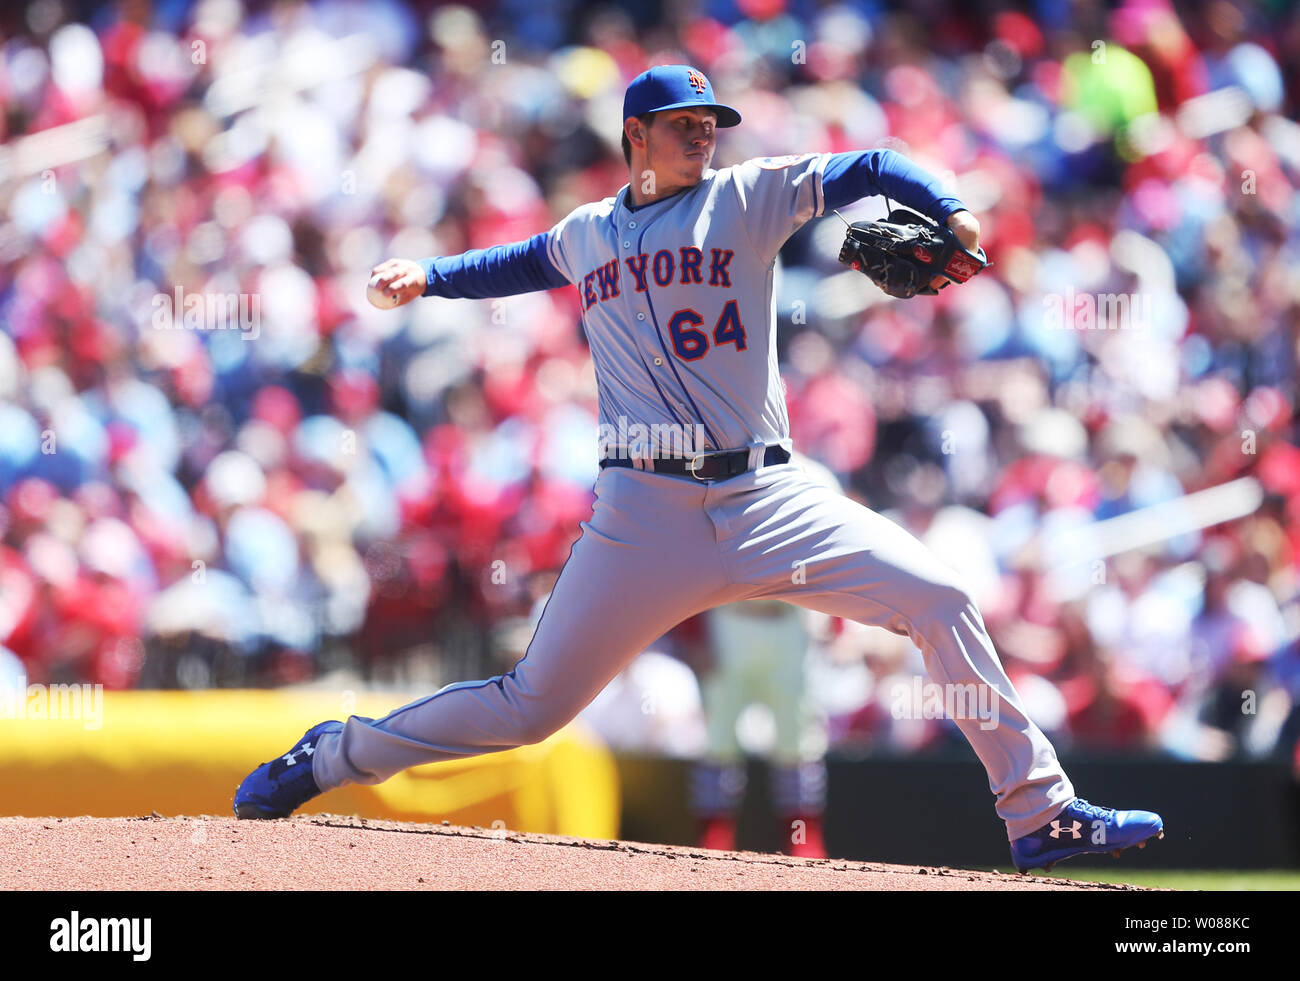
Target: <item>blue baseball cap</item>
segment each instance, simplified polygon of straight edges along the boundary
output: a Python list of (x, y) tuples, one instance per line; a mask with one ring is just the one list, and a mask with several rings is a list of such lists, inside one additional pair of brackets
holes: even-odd
[(732, 127), (741, 123), (741, 115), (734, 108), (716, 103), (711, 84), (701, 71), (686, 65), (660, 65), (640, 74), (629, 85), (625, 94), (623, 119), (648, 113), (683, 108), (703, 107), (714, 110), (717, 116), (717, 128)]

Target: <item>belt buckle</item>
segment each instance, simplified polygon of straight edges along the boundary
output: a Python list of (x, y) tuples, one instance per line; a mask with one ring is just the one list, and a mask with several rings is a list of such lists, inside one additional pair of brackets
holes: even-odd
[(701, 452), (692, 457), (690, 461), (685, 464), (685, 469), (691, 474), (693, 478), (702, 482), (708, 482), (710, 478), (699, 476), (698, 470), (704, 457), (709, 454)]

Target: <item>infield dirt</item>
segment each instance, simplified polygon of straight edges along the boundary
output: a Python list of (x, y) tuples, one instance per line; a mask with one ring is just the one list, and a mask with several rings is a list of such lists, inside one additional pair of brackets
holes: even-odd
[(0, 889), (11, 890), (453, 890), (1047, 890), (1134, 891), (1134, 886), (1081, 883), (1045, 877), (934, 867), (889, 865), (840, 860), (812, 860), (749, 852), (713, 852), (687, 847), (530, 834), (504, 830), (368, 820), (322, 813), (275, 821), (238, 821), (227, 817), (45, 818), (0, 818)]

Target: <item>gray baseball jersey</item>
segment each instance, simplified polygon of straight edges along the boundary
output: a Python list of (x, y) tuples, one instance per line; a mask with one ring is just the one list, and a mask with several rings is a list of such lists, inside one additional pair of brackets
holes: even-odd
[[(904, 529), (814, 480), (794, 463), (764, 465), (764, 446), (791, 443), (775, 348), (774, 265), (778, 249), (798, 227), (823, 211), (826, 154), (758, 160), (705, 173), (698, 185), (632, 211), (627, 192), (576, 209), (552, 229), (545, 241), (549, 261), (578, 290), (598, 381), (602, 457), (701, 450), (749, 448), (749, 470), (728, 479), (707, 482), (636, 466), (603, 468), (596, 481), (593, 512), (563, 567), (525, 655), (508, 674), (481, 681), (456, 683), (377, 720), (352, 716), (340, 732), (319, 736), (312, 772), (322, 790), (352, 782), (376, 783), (410, 766), (498, 751), (542, 740), (572, 719), (637, 653), (685, 618), (739, 599), (774, 598), (908, 635), (921, 651), (938, 695), (984, 764), (1010, 840), (1031, 833), (1055, 817), (1075, 795), (1048, 741), (1027, 716), (997, 657), (975, 603), (956, 575)], [(652, 446), (665, 431), (701, 445)]]
[(627, 187), (615, 196), (576, 209), (550, 232), (547, 253), (555, 267), (577, 286), (599, 386), (599, 412), (604, 456), (628, 449), (622, 435), (644, 425), (644, 438), (670, 452), (655, 432), (681, 432), (704, 443), (689, 449), (721, 449), (779, 442), (790, 450), (788, 413), (776, 355), (774, 274), (776, 253), (795, 230), (823, 211), (821, 179), (829, 154), (812, 154), (801, 157), (763, 158), (720, 170), (709, 170), (695, 187), (630, 211)]

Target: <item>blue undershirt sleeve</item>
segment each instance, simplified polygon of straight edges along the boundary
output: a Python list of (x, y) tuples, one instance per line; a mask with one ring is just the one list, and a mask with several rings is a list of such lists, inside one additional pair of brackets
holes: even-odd
[(842, 207), (868, 196), (883, 195), (944, 225), (950, 214), (967, 209), (960, 199), (947, 193), (936, 178), (897, 152), (886, 149), (832, 154), (826, 165), (822, 180), (826, 210)]
[(474, 299), (506, 296), (567, 286), (570, 282), (554, 265), (547, 254), (546, 243), (549, 232), (543, 232), (525, 241), (485, 249), (471, 250), (460, 255), (425, 258), (419, 261), (426, 274), (425, 297), (462, 298)]

